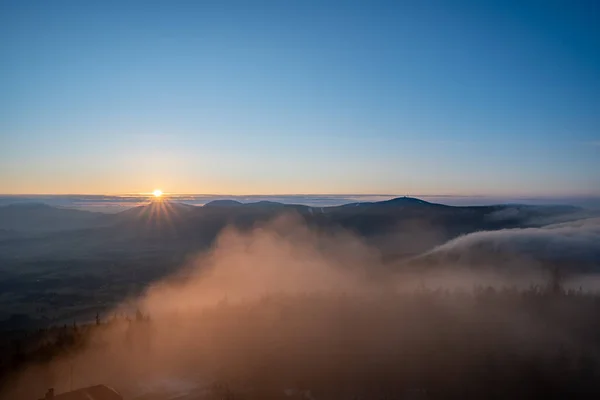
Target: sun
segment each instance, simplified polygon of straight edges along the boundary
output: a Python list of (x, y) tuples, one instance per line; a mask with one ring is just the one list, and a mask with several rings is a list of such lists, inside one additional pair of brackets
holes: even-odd
[(158, 198), (159, 196), (160, 198), (163, 194), (163, 193), (160, 189), (157, 189), (153, 191), (153, 195)]

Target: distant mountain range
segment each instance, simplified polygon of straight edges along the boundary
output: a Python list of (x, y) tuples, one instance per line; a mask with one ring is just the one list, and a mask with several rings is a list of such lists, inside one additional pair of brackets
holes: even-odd
[(43, 203), (19, 203), (4, 206), (0, 206), (0, 229), (27, 232), (46, 232), (86, 228), (100, 226), (104, 221), (105, 214), (91, 212), (72, 209), (53, 207)]
[[(378, 202), (361, 202), (329, 207), (315, 207), (266, 201), (246, 203), (232, 200), (216, 200), (199, 207), (167, 200), (158, 200), (117, 213), (99, 213), (28, 203), (0, 206), (0, 291), (4, 296), (0, 304), (0, 321), (13, 314), (36, 315), (42, 325), (47, 317), (67, 322), (75, 316), (93, 316), (98, 307), (108, 309), (126, 297), (138, 294), (152, 282), (170, 274), (212, 247), (222, 231), (230, 226), (244, 232), (289, 215), (292, 228), (297, 223), (334, 239), (350, 233), (366, 244), (379, 258), (374, 264), (389, 271), (447, 268), (457, 263), (472, 268), (518, 266), (554, 266), (557, 262), (574, 270), (600, 270), (600, 218), (592, 212), (569, 206), (541, 206), (509, 205), (458, 207), (432, 203), (409, 196)], [(287, 224), (276, 234), (288, 235)], [(53, 315), (51, 309), (61, 310)]]
[(438, 204), (411, 197), (401, 197), (379, 202), (363, 202), (327, 207), (314, 207), (266, 201), (243, 203), (232, 200), (215, 200), (202, 207), (188, 205), (163, 199), (114, 214), (108, 214), (54, 207), (38, 203), (0, 206), (0, 258), (57, 257), (61, 259), (81, 257), (82, 252), (87, 257), (109, 254), (116, 249), (120, 251), (139, 251), (155, 247), (160, 240), (160, 251), (182, 252), (205, 248), (209, 246), (223, 228), (230, 225), (245, 229), (287, 213), (292, 213), (313, 228), (321, 230), (345, 229), (359, 236), (380, 250), (385, 257), (405, 257), (423, 252), (460, 235), (478, 231), (541, 226), (549, 221), (574, 219), (585, 211), (576, 207), (566, 206), (533, 206), (511, 205), (461, 207)]
[(360, 202), (328, 207), (315, 207), (266, 201), (244, 203), (234, 200), (217, 200), (209, 202), (203, 206), (194, 206), (183, 203), (160, 199), (113, 214), (85, 211), (69, 208), (53, 207), (43, 203), (23, 203), (0, 206), (0, 229), (25, 233), (35, 233), (85, 229), (104, 227), (126, 222), (134, 223), (144, 220), (161, 220), (175, 217), (179, 219), (183, 217), (191, 218), (216, 214), (220, 215), (224, 212), (234, 215), (259, 212), (276, 213), (295, 210), (301, 214), (315, 215), (320, 214), (331, 216), (368, 216), (385, 215), (392, 219), (417, 217), (431, 219), (434, 215), (437, 219), (454, 217), (468, 218), (472, 223), (476, 221), (483, 225), (494, 225), (494, 222), (517, 225), (533, 223), (535, 219), (546, 216), (571, 215), (582, 211), (579, 207), (568, 206), (495, 205), (491, 206), (451, 206), (428, 202), (417, 198), (407, 197), (399, 197), (393, 199), (376, 202)]

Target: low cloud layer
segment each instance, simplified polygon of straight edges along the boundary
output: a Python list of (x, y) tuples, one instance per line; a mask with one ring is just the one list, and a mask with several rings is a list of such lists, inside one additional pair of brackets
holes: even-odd
[(382, 286), (385, 280), (377, 278), (375, 272), (384, 270), (379, 265), (378, 253), (364, 244), (361, 240), (345, 232), (322, 234), (312, 231), (293, 216), (285, 216), (246, 232), (235, 229), (226, 229), (220, 235), (212, 251), (191, 261), (181, 273), (150, 288), (141, 303), (144, 309), (152, 310), (153, 314), (195, 309), (224, 300), (233, 301), (254, 300), (268, 294), (277, 293), (294, 294), (320, 292), (349, 292)]
[(600, 268), (600, 218), (587, 218), (580, 220), (548, 225), (540, 228), (512, 229), (478, 232), (465, 235), (450, 241), (417, 258), (418, 263), (443, 266), (455, 265), (482, 269), (488, 267), (503, 269), (512, 269), (515, 273), (520, 269), (533, 268), (560, 267), (569, 272), (598, 272)]

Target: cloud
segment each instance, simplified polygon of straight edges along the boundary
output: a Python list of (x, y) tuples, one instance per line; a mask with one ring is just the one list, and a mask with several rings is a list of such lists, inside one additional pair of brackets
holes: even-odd
[(419, 264), (430, 264), (446, 267), (450, 265), (464, 266), (474, 268), (492, 267), (497, 268), (506, 268), (512, 271), (524, 268), (564, 266), (568, 271), (576, 272), (596, 270), (600, 267), (600, 218), (588, 218), (580, 220), (550, 225), (539, 228), (513, 229), (477, 232), (462, 236), (446, 243), (434, 249), (413, 261)]
[(377, 253), (351, 234), (342, 231), (332, 234), (320, 234), (311, 230), (294, 216), (287, 215), (247, 231), (241, 231), (233, 228), (225, 229), (220, 235), (213, 249), (208, 255), (199, 257), (187, 266), (183, 275), (150, 288), (142, 303), (143, 308), (151, 310), (154, 315), (199, 309), (226, 299), (230, 301), (253, 300), (272, 293), (293, 294), (319, 292), (348, 292), (364, 288), (362, 278), (367, 267), (377, 269), (378, 260)]

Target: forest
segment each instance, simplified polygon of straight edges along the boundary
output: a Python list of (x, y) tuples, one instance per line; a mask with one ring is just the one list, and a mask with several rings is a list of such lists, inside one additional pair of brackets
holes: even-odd
[[(531, 286), (524, 290), (513, 288), (476, 287), (471, 290), (421, 289), (403, 293), (325, 293), (273, 294), (251, 301), (235, 301), (224, 298), (216, 304), (196, 312), (176, 313), (155, 318), (138, 310), (130, 315), (98, 315), (96, 321), (87, 325), (64, 325), (36, 331), (4, 343), (2, 399), (39, 399), (49, 386), (60, 392), (97, 383), (109, 384), (129, 399), (281, 399), (296, 396), (319, 399), (391, 399), (420, 398), (436, 399), (469, 398), (509, 399), (520, 398), (597, 398), (600, 394), (600, 296), (578, 290), (566, 290), (550, 286)], [(186, 389), (166, 384), (171, 378)]]

